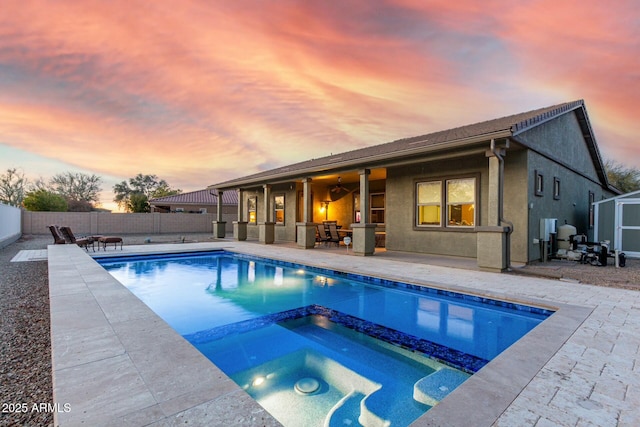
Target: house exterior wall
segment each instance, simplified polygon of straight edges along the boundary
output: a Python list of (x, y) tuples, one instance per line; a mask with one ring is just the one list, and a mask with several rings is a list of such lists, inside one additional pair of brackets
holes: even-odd
[[(285, 199), (285, 224), (278, 224), (274, 225), (275, 241), (295, 241), (296, 237), (296, 225), (297, 217), (296, 213), (297, 205), (297, 194), (298, 184), (289, 183), (287, 184), (272, 185), (270, 193), (271, 201), (271, 221), (275, 221), (274, 202), (274, 197), (284, 195)], [(264, 214), (264, 192), (262, 187), (248, 190), (242, 192), (243, 206), (242, 221), (248, 221), (249, 198), (257, 198), (256, 217), (256, 223), (247, 223), (247, 239), (257, 240), (259, 237), (259, 231), (258, 224), (267, 220)]]
[(167, 204), (162, 206), (170, 206), (170, 211), (174, 212), (179, 209), (182, 209), (184, 213), (200, 213), (200, 209), (202, 208), (206, 209), (206, 213), (216, 213), (217, 209), (217, 205), (202, 205), (186, 204), (173, 203)]
[[(523, 141), (535, 149), (527, 151), (527, 157), (529, 221), (528, 228), (528, 257), (518, 261), (528, 262), (541, 259), (541, 244), (533, 241), (540, 236), (540, 218), (556, 218), (558, 227), (564, 224), (576, 226), (577, 233), (587, 235), (589, 239), (593, 239), (593, 228), (589, 223), (590, 204), (589, 199), (591, 192), (596, 201), (615, 195), (601, 186), (594, 166), (575, 115), (568, 113), (518, 136), (518, 140)], [(542, 176), (543, 187), (541, 192), (536, 191), (538, 176)], [(559, 183), (559, 196), (555, 197), (553, 184), (556, 179)]]
[(512, 262), (522, 263), (528, 261), (528, 255), (529, 221), (530, 213), (528, 207), (528, 189), (527, 150), (511, 150), (506, 151), (504, 170), (504, 199), (503, 216), (505, 220), (513, 223), (513, 231), (510, 236), (510, 257)]
[(597, 182), (597, 175), (595, 167), (591, 158), (578, 121), (574, 113), (559, 116), (552, 120), (532, 128), (516, 137), (519, 140), (529, 144), (533, 150), (554, 160), (565, 164), (577, 171), (591, 177)]
[(414, 165), (390, 168), (387, 169), (386, 193), (386, 249), (393, 250), (470, 257), (477, 257), (477, 239), (473, 228), (464, 229), (434, 228), (419, 228), (415, 226), (416, 204), (415, 188), (418, 181), (426, 181), (434, 179), (453, 178), (464, 176), (476, 176), (480, 197), (476, 201), (476, 209), (479, 213), (476, 218), (476, 224), (484, 224), (487, 213), (486, 211), (488, 180), (488, 161), (484, 156), (443, 161), (418, 163)]

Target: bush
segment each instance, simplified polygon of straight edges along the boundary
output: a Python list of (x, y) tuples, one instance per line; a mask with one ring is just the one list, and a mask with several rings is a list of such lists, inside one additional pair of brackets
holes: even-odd
[(23, 204), (26, 209), (32, 211), (43, 211), (66, 212), (68, 209), (67, 201), (63, 197), (48, 190), (40, 189), (28, 193), (24, 199)]

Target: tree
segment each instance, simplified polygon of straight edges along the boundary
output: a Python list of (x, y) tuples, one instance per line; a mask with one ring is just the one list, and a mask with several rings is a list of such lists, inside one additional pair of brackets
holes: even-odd
[(131, 194), (128, 201), (126, 205), (126, 210), (130, 212), (141, 213), (146, 213), (150, 212), (149, 200), (146, 195), (136, 192)]
[(153, 198), (162, 197), (181, 193), (181, 189), (172, 189), (165, 180), (160, 179), (155, 175), (145, 175), (139, 174), (127, 181), (123, 181), (115, 185), (113, 189), (115, 196), (113, 200), (117, 203), (119, 207), (123, 208), (129, 212), (149, 212), (149, 208), (148, 201)]
[(12, 169), (8, 169), (5, 174), (0, 175), (0, 201), (6, 204), (17, 207), (22, 205), (25, 195), (25, 189), (28, 183), (27, 179), (24, 176), (24, 172), (19, 172), (14, 168)]
[(50, 179), (49, 184), (53, 191), (60, 195), (69, 201), (90, 203), (99, 201), (101, 177), (94, 174), (90, 175), (82, 173), (65, 172), (55, 175)]
[(43, 189), (31, 191), (26, 195), (23, 202), (25, 209), (32, 211), (48, 211), (63, 212), (67, 211), (67, 201), (61, 196), (53, 192)]
[(626, 166), (613, 160), (607, 159), (604, 164), (605, 169), (609, 183), (620, 190), (623, 194), (638, 190), (640, 190), (640, 169)]

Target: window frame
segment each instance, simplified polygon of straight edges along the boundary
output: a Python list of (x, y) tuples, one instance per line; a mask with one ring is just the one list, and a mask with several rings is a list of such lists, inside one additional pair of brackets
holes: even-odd
[[(273, 211), (274, 209), (273, 215), (274, 223), (277, 225), (284, 225), (286, 220), (286, 201), (285, 194), (284, 193), (280, 194), (274, 195), (273, 200)], [(278, 198), (282, 198), (282, 208), (278, 210), (277, 205), (278, 205), (276, 201)], [(278, 211), (282, 211), (282, 221), (278, 221), (278, 217), (277, 215)]]
[[(443, 211), (442, 207), (443, 197), (443, 182), (446, 180), (440, 179), (433, 179), (435, 180), (421, 181), (416, 181), (415, 186), (415, 217), (414, 226), (420, 228), (443, 228)], [(424, 203), (422, 204), (418, 203), (419, 196), (418, 195), (418, 188), (420, 184), (430, 184), (433, 183), (438, 183), (440, 186), (440, 199), (437, 203), (433, 202), (429, 203)], [(439, 206), (439, 220), (438, 224), (422, 224), (418, 223), (420, 216), (419, 210), (421, 206)]]
[[(462, 178), (454, 178), (445, 180), (444, 200), (446, 204), (446, 212), (443, 213), (446, 220), (444, 226), (448, 228), (475, 228), (477, 223), (476, 214), (477, 194), (476, 179), (473, 177), (466, 177)], [(471, 204), (473, 207), (473, 223), (469, 225), (459, 225), (450, 223), (451, 219), (450, 214), (450, 206), (455, 205), (449, 201), (449, 186), (450, 182), (455, 181), (462, 181), (464, 180), (473, 180), (473, 199), (472, 203), (456, 203), (456, 205), (466, 206)], [(462, 217), (460, 221), (463, 221)]]
[(534, 192), (535, 196), (536, 196), (540, 197), (544, 195), (544, 176), (539, 170), (535, 170)]
[[(250, 224), (257, 224), (257, 213), (258, 207), (257, 209), (258, 203), (257, 196), (251, 196), (247, 198), (247, 223)], [(252, 221), (251, 216), (252, 211), (254, 214), (254, 218)]]
[[(480, 204), (480, 174), (469, 174), (466, 175), (439, 177), (418, 179), (414, 180), (414, 230), (463, 231), (471, 231), (475, 229), (479, 222)], [(473, 217), (473, 225), (453, 225), (449, 224), (449, 212), (448, 183), (451, 181), (461, 180), (472, 179), (474, 186), (473, 194), (474, 198), (472, 205), (474, 210)], [(426, 204), (418, 204), (418, 185), (424, 183), (440, 182), (440, 200), (438, 205), (440, 208), (440, 224), (419, 224), (419, 207), (428, 205)], [(434, 206), (437, 204), (430, 204)]]
[[(372, 223), (380, 225), (385, 225), (386, 218), (385, 214), (386, 204), (386, 193), (384, 192), (369, 193), (369, 211), (371, 222)], [(383, 207), (373, 207), (373, 196), (382, 196), (383, 203)], [(383, 218), (385, 221), (381, 222), (373, 222), (374, 215), (374, 211), (382, 211)]]
[(560, 180), (558, 177), (554, 177), (553, 190), (553, 199), (555, 200), (559, 200), (560, 198), (561, 191), (560, 186)]

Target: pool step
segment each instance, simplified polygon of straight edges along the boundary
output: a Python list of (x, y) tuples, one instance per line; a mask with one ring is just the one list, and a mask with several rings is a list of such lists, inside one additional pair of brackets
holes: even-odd
[(324, 427), (342, 427), (347, 426), (356, 427), (361, 425), (358, 420), (357, 414), (360, 414), (360, 405), (362, 400), (366, 395), (357, 391), (352, 391), (352, 392), (343, 397), (330, 411), (325, 419)]
[(413, 397), (416, 401), (427, 405), (434, 406), (447, 396), (451, 392), (467, 379), (469, 375), (458, 370), (445, 367), (417, 381), (414, 385)]

